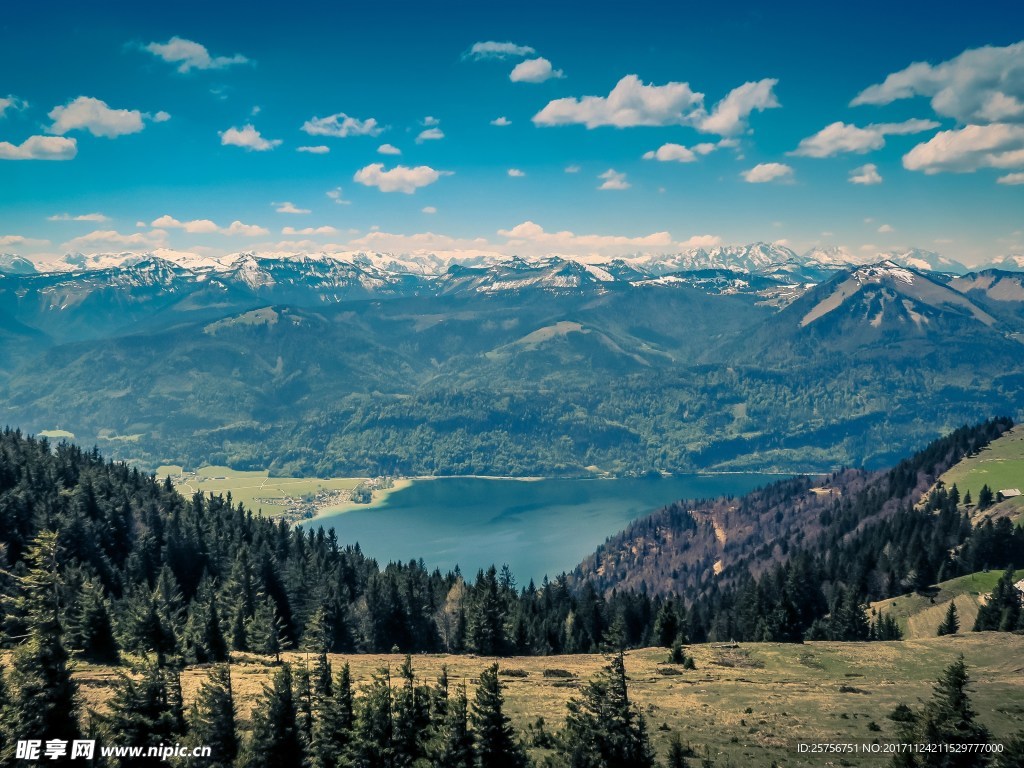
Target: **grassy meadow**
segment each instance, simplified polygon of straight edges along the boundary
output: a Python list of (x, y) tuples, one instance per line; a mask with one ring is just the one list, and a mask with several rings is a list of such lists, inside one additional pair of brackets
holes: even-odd
[[(975, 503), (982, 486), (987, 484), (995, 494), (1002, 489), (1016, 488), (1024, 491), (1024, 424), (1016, 426), (973, 456), (965, 458), (939, 478), (948, 486), (957, 485), (962, 497), (969, 491), (972, 499)], [(986, 511), (987, 515), (1008, 514), (1019, 522), (1024, 522), (1024, 496), (1010, 498)]]
[(967, 575), (936, 584), (933, 593), (911, 593), (873, 603), (871, 607), (893, 616), (897, 621), (906, 638), (915, 639), (935, 637), (938, 626), (944, 619), (950, 601), (955, 599), (962, 631), (970, 631), (974, 624), (979, 608), (985, 597), (991, 593), (1004, 571), (995, 570)]
[[(900, 701), (914, 708), (930, 697), (935, 679), (962, 652), (972, 677), (972, 700), (980, 718), (998, 739), (1024, 729), (1024, 637), (1007, 633), (966, 634), (875, 643), (742, 644), (737, 646), (697, 645), (690, 648), (698, 669), (689, 672), (665, 663), (669, 651), (652, 648), (630, 651), (625, 658), (631, 697), (646, 715), (653, 742), (662, 757), (672, 731), (677, 731), (701, 753), (706, 745), (718, 765), (768, 766), (773, 759), (781, 766), (821, 766), (827, 759), (796, 753), (797, 742), (895, 742), (897, 725), (886, 717)], [(542, 716), (549, 731), (562, 727), (566, 703), (606, 662), (600, 655), (500, 658), (507, 711), (520, 733)], [(418, 679), (431, 684), (446, 664), (452, 685), (466, 683), (471, 699), (479, 673), (494, 660), (475, 656), (416, 655), (412, 662)], [(233, 665), (233, 683), (243, 727), (247, 727), (253, 703), (276, 669), (267, 659), (242, 653)], [(88, 706), (103, 708), (118, 671), (82, 664), (76, 673)], [(382, 666), (396, 671), (404, 657), (396, 655), (331, 655), (333, 668), (349, 662), (357, 688)], [(183, 673), (183, 690), (186, 702), (191, 701), (208, 671), (191, 667)], [(852, 754), (834, 765), (884, 765), (889, 761), (878, 756)], [(286, 653), (284, 659), (294, 664), (313, 663), (304, 653)]]
[(230, 493), (234, 502), (244, 504), (246, 508), (270, 517), (285, 515), (292, 507), (288, 499), (311, 499), (320, 494), (342, 491), (350, 491), (367, 478), (271, 478), (268, 471), (241, 471), (222, 466), (206, 466), (191, 472), (183, 472), (182, 466), (160, 466), (156, 473), (159, 480), (169, 476), (183, 496), (190, 497), (196, 493), (223, 495)]

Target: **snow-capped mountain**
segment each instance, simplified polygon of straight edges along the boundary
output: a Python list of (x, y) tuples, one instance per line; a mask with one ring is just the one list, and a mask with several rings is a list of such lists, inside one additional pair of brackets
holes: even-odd
[(909, 267), (919, 271), (925, 271), (954, 274), (965, 274), (970, 271), (964, 264), (935, 252), (914, 248), (909, 250), (878, 253), (875, 259), (882, 260), (888, 260), (903, 266)]
[(35, 265), (30, 261), (20, 256), (13, 254), (0, 253), (0, 273), (15, 274), (32, 274), (37, 271)]
[(989, 267), (1008, 271), (1024, 271), (1024, 254), (1008, 254), (996, 258), (990, 263)]

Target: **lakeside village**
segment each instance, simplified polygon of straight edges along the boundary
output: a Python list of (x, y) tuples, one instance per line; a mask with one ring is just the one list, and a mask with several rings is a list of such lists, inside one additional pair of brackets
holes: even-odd
[[(351, 504), (369, 505), (377, 492), (394, 488), (395, 478), (390, 476), (379, 476), (362, 480), (353, 487), (337, 489), (319, 487), (316, 491), (293, 495), (254, 495), (247, 507), (257, 510), (263, 507), (272, 507), (284, 510), (273, 515), (277, 519), (282, 519), (292, 524), (311, 519), (324, 512)], [(170, 476), (172, 483), (185, 495), (191, 495), (195, 490), (200, 480), (224, 480), (228, 478), (212, 477), (202, 477), (194, 470)], [(281, 486), (268, 486), (267, 490), (278, 490)]]

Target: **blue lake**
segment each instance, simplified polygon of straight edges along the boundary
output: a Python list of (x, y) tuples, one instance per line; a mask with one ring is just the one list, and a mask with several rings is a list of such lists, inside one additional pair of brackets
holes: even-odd
[(382, 563), (422, 558), (430, 569), (450, 570), (458, 565), (469, 579), (486, 566), (508, 564), (520, 584), (569, 571), (608, 537), (621, 530), (630, 522), (672, 501), (685, 498), (707, 498), (729, 494), (739, 495), (779, 479), (778, 475), (750, 474), (687, 475), (664, 478), (575, 480), (565, 479), (520, 480), (472, 478), (444, 478), (417, 480), (370, 507), (349, 506), (342, 511), (329, 513), (305, 524), (310, 527), (334, 528), (342, 544), (358, 543), (364, 552)]

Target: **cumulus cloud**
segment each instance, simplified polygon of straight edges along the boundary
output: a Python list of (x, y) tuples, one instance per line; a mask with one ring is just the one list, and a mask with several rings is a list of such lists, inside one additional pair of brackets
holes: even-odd
[(72, 215), (68, 213), (53, 214), (46, 219), (50, 221), (102, 222), (110, 221), (109, 217), (101, 213), (92, 213), (77, 215)]
[(687, 83), (672, 82), (661, 86), (644, 84), (637, 75), (627, 75), (618, 82), (607, 97), (591, 96), (562, 98), (551, 101), (533, 117), (533, 123), (542, 126), (581, 124), (590, 129), (602, 126), (620, 127), (680, 125), (692, 123), (695, 113), (702, 110), (703, 94), (693, 92)]
[(167, 232), (161, 229), (154, 229), (149, 232), (138, 232), (130, 234), (124, 234), (114, 230), (96, 230), (68, 241), (61, 246), (62, 250), (71, 251), (92, 250), (105, 247), (123, 247), (152, 248), (161, 247), (167, 243)]
[(750, 112), (779, 106), (773, 92), (776, 80), (770, 79), (747, 83), (733, 90), (717, 104), (710, 115), (704, 107), (704, 94), (693, 91), (688, 83), (670, 82), (664, 85), (644, 84), (637, 75), (627, 75), (620, 80), (606, 97), (598, 96), (572, 97), (553, 100), (533, 117), (533, 123), (542, 126), (581, 124), (591, 129), (602, 126), (624, 127), (684, 125), (693, 127), (703, 132), (732, 135), (745, 131)]
[(330, 152), (330, 147), (323, 145), (316, 145), (312, 146), (301, 146), (297, 147), (297, 151), (306, 153), (317, 154), (326, 154)]
[(0, 142), (0, 160), (45, 160), (60, 161), (73, 159), (77, 153), (77, 139), (52, 136), (31, 136), (18, 145), (7, 142)]
[(1024, 168), (1024, 125), (994, 123), (989, 125), (969, 125), (962, 128), (939, 132), (928, 141), (917, 145), (903, 157), (903, 166), (909, 170), (921, 171), (930, 175), (942, 172), (971, 172), (981, 168), (1013, 169)]
[(379, 125), (375, 117), (362, 120), (340, 113), (321, 118), (315, 116), (302, 125), (301, 130), (310, 135), (344, 138), (351, 136), (377, 136), (384, 131), (384, 127)]
[(466, 56), (476, 59), (499, 59), (511, 57), (522, 57), (536, 53), (532, 47), (520, 45), (510, 42), (485, 41), (474, 43)]
[(211, 220), (205, 219), (182, 221), (165, 214), (152, 222), (151, 227), (165, 229), (180, 229), (192, 234), (211, 234), (253, 236), (261, 236), (269, 234), (269, 230), (261, 226), (245, 224), (237, 220), (226, 227), (221, 227)]
[(269, 151), (282, 144), (282, 140), (269, 140), (264, 138), (252, 124), (247, 124), (240, 129), (233, 127), (219, 133), (222, 145), (241, 147), (249, 151)]
[(647, 152), (643, 155), (643, 159), (650, 160), (657, 160), (661, 162), (674, 162), (687, 163), (694, 162), (702, 155), (706, 155), (714, 151), (719, 145), (705, 142), (696, 145), (691, 148), (673, 143), (664, 144), (656, 150)]
[(659, 232), (637, 237), (617, 235), (577, 234), (569, 230), (549, 232), (533, 221), (525, 221), (509, 229), (499, 229), (498, 235), (507, 239), (506, 251), (535, 255), (555, 253), (570, 254), (583, 257), (604, 257), (634, 253), (640, 251), (651, 250), (667, 252), (679, 247), (668, 232)]
[(609, 169), (597, 177), (604, 182), (596, 189), (601, 190), (622, 190), (629, 189), (631, 186), (626, 179), (626, 173), (618, 172), (613, 169)]
[(326, 192), (326, 196), (337, 204), (344, 205), (350, 205), (352, 201), (345, 200), (343, 197), (343, 192), (341, 187), (337, 187)]
[(516, 65), (509, 75), (509, 79), (514, 82), (540, 83), (552, 79), (559, 79), (564, 77), (563, 71), (554, 69), (550, 61), (542, 57), (525, 60)]
[(787, 180), (792, 178), (793, 173), (793, 169), (784, 163), (761, 163), (746, 171), (741, 174), (744, 179), (749, 183), (764, 183), (779, 180)]
[(1024, 172), (1016, 172), (1018, 173), (1013, 173), (1002, 176), (997, 179), (997, 183), (1004, 185), (1024, 185)]
[(318, 227), (311, 227), (299, 229), (291, 227), (284, 227), (281, 234), (292, 236), (299, 235), (303, 236), (322, 235), (334, 235), (338, 234), (338, 230), (332, 226), (322, 226)]
[(62, 136), (73, 130), (87, 130), (95, 136), (113, 138), (123, 135), (137, 133), (145, 129), (144, 118), (162, 123), (170, 119), (170, 114), (161, 111), (153, 115), (136, 110), (111, 109), (104, 101), (90, 97), (81, 96), (63, 106), (56, 106), (48, 115), (53, 122), (46, 132)]
[(303, 209), (296, 207), (291, 201), (287, 201), (283, 202), (274, 202), (270, 204), (275, 207), (276, 212), (286, 214), (295, 214), (299, 215), (312, 213), (309, 209)]
[(249, 63), (249, 59), (239, 53), (232, 56), (211, 56), (207, 48), (199, 43), (176, 36), (165, 43), (150, 43), (143, 48), (168, 63), (177, 64), (179, 73), (186, 73), (194, 69), (202, 70), (221, 69), (232, 65)]
[(894, 231), (894, 229), (891, 225), (887, 224), (882, 224), (877, 230), (877, 232), (885, 234), (890, 233)]
[(355, 173), (353, 180), (366, 186), (376, 187), (383, 192), (400, 192), (411, 195), (416, 189), (433, 184), (443, 176), (452, 175), (452, 172), (436, 170), (428, 166), (410, 167), (399, 165), (392, 169), (386, 171), (382, 163), (376, 163), (365, 166)]
[(502, 127), (507, 126), (511, 124), (511, 120), (505, 116), (501, 116), (489, 122), (491, 125), (496, 126)]
[(526, 176), (525, 172), (519, 169), (515, 168), (510, 168), (507, 172), (508, 176), (517, 178)]
[(684, 241), (679, 242), (677, 245), (683, 248), (710, 248), (718, 246), (722, 244), (722, 238), (714, 235), (695, 235)]
[(850, 183), (862, 185), (873, 185), (882, 183), (883, 178), (878, 171), (877, 166), (869, 163), (852, 170), (848, 180)]
[(1003, 47), (986, 46), (967, 50), (954, 58), (934, 66), (925, 62), (917, 62), (900, 71), (888, 75), (882, 83), (868, 87), (854, 98), (850, 105), (882, 105), (917, 96), (928, 97), (935, 113), (967, 123), (1024, 122), (1024, 41)]
[(420, 210), (425, 214), (437, 214), (437, 208), (433, 206), (426, 206)]
[(442, 130), (435, 125), (435, 127), (427, 128), (419, 133), (415, 140), (417, 144), (427, 141), (443, 139), (445, 135)]
[(579, 165), (569, 165), (564, 169), (565, 173), (571, 174), (575, 174), (580, 172), (581, 168)]
[(929, 120), (912, 119), (899, 123), (870, 124), (864, 128), (842, 122), (834, 122), (815, 134), (802, 140), (796, 149), (788, 155), (821, 158), (834, 156), (843, 153), (862, 154), (885, 147), (885, 135), (904, 135), (918, 133), (939, 127), (939, 123)]
[(401, 150), (397, 147), (388, 143), (386, 143), (379, 146), (377, 150), (378, 154), (389, 155), (402, 155)]
[(712, 112), (698, 124), (698, 128), (703, 132), (727, 136), (739, 134), (746, 130), (750, 114), (754, 111), (762, 111), (780, 106), (773, 89), (778, 84), (778, 79), (763, 79), (755, 82), (748, 82), (732, 90), (727, 96), (717, 103)]
[(13, 109), (17, 110), (24, 109), (27, 105), (27, 103), (11, 94), (6, 97), (0, 97), (0, 118), (4, 117), (8, 109)]
[(49, 244), (50, 240), (30, 238), (19, 235), (5, 235), (0, 237), (0, 247), (8, 247), (12, 246), (27, 247), (31, 247), (44, 246)]

